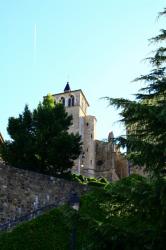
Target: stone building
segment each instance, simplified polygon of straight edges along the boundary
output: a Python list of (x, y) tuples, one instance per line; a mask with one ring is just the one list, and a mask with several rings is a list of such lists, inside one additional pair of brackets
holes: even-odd
[(1, 133), (0, 134), (0, 143), (1, 145), (4, 141), (4, 140)]
[[(89, 104), (84, 94), (81, 89), (71, 91), (69, 84), (67, 82), (64, 92), (53, 95), (55, 102), (60, 102), (64, 105), (66, 110), (69, 114), (73, 116), (73, 123), (70, 128), (68, 132), (75, 133), (79, 133), (81, 136), (83, 144), (83, 148), (82, 153), (79, 158), (75, 162), (73, 168), (73, 172), (85, 175), (85, 176), (98, 177), (105, 177), (109, 179), (115, 180), (119, 179), (118, 172), (116, 171), (116, 167), (115, 163), (117, 162), (117, 157), (119, 153), (115, 151), (112, 138), (113, 138), (113, 133), (109, 134), (108, 142), (100, 141), (96, 139), (96, 117), (88, 114), (88, 110)], [(127, 168), (127, 163), (123, 162), (123, 168)]]

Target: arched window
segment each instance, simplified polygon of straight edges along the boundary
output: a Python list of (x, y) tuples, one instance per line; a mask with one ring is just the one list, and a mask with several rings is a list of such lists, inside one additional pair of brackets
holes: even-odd
[(75, 99), (73, 95), (71, 95), (68, 100), (68, 104), (69, 108), (70, 106), (74, 106), (75, 102)]
[(71, 98), (69, 98), (68, 101), (68, 105), (70, 108), (71, 104)]
[(61, 102), (63, 105), (64, 107), (65, 105), (65, 98), (63, 97), (61, 97)]
[(74, 106), (74, 101), (75, 103), (74, 97), (72, 94), (71, 99), (71, 106)]

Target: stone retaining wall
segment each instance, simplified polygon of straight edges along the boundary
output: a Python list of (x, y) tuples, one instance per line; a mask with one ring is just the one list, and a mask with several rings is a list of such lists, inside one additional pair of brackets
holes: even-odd
[(68, 201), (71, 194), (74, 190), (79, 195), (87, 190), (87, 186), (82, 186), (77, 183), (40, 174), (33, 172), (28, 171), (7, 166), (0, 162), (0, 224), (5, 223), (16, 218), (32, 212), (37, 209), (41, 207), (49, 205), (54, 203), (58, 205), (62, 205)]

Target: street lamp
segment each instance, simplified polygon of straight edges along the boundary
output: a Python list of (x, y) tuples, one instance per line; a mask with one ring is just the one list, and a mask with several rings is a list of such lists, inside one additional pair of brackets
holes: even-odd
[[(70, 207), (74, 209), (74, 210), (78, 212), (79, 210), (80, 201), (79, 197), (78, 197), (76, 192), (72, 192), (71, 194), (68, 202)], [(77, 216), (76, 214), (75, 221), (72, 225), (71, 241), (70, 249), (72, 250), (76, 250), (76, 232), (77, 220)]]
[(79, 197), (78, 197), (76, 192), (72, 192), (69, 199), (69, 203), (68, 201), (70, 207), (71, 207), (77, 211), (79, 210), (79, 207), (80, 201)]
[(84, 166), (84, 164), (85, 152), (83, 152), (81, 158), (81, 165), (80, 165), (82, 169)]

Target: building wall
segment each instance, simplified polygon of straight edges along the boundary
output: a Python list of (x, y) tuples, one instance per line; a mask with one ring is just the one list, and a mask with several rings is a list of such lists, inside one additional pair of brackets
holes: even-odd
[(0, 143), (1, 145), (4, 141), (4, 140), (1, 133), (0, 134)]
[(116, 173), (119, 179), (121, 179), (125, 177), (129, 176), (129, 174), (128, 161), (123, 157), (122, 156), (118, 150), (115, 150), (115, 161)]
[(96, 141), (95, 143), (96, 135), (96, 118), (93, 116), (86, 116), (84, 120), (84, 146), (83, 150), (84, 154), (83, 165), (84, 165), (82, 173), (88, 176), (94, 176), (95, 174), (95, 157), (96, 153), (95, 151), (95, 147)]
[(116, 157), (113, 144), (110, 142), (105, 142), (96, 140), (96, 161), (95, 176), (98, 177), (105, 177), (110, 180), (112, 181), (112, 180), (114, 181), (119, 179), (116, 172), (115, 157)]
[(70, 182), (63, 179), (60, 179), (25, 170), (7, 166), (0, 162), (0, 220), (0, 224), (7, 222), (10, 219), (15, 219), (22, 216), (32, 212), (37, 209), (54, 203), (56, 205), (61, 205), (69, 201), (70, 195), (74, 191), (80, 196), (83, 192), (87, 190), (87, 187), (74, 182)]
[(135, 165), (130, 164), (129, 168), (130, 174), (137, 174), (145, 177), (149, 177), (151, 175), (146, 171), (145, 170), (145, 166), (141, 166)]
[[(65, 92), (58, 94), (53, 95), (55, 99), (56, 102), (61, 102), (61, 98), (65, 98), (65, 107), (68, 114), (72, 115), (73, 119), (73, 123), (69, 129), (70, 134), (71, 133), (79, 133), (81, 136), (83, 144), (82, 151), (83, 151), (79, 158), (74, 163), (74, 165), (72, 171), (77, 173), (82, 174), (89, 176), (94, 176), (95, 162), (95, 142), (96, 134), (95, 132), (96, 120), (94, 116), (90, 116), (87, 114), (87, 110), (89, 105), (84, 95), (81, 90), (77, 90), (75, 91), (71, 91)], [(74, 106), (69, 106), (68, 100), (73, 96), (74, 98)]]
[[(111, 180), (115, 180), (119, 179), (123, 175), (125, 175), (125, 166), (126, 162), (121, 158), (119, 153), (115, 152), (112, 142), (111, 144), (111, 139), (113, 135), (112, 131), (109, 135), (108, 142), (104, 143), (101, 141), (96, 140), (96, 117), (92, 116), (87, 113), (89, 105), (82, 91), (80, 90), (70, 91), (69, 91), (53, 95), (56, 102), (61, 102), (61, 98), (65, 98), (65, 105), (66, 110), (69, 114), (73, 116), (73, 123), (69, 129), (69, 133), (79, 133), (81, 136), (83, 144), (82, 149), (82, 153), (78, 159), (74, 163), (72, 170), (73, 172), (85, 175), (86, 176), (105, 177)], [(69, 106), (69, 99), (73, 96), (74, 98), (74, 106)]]
[(75, 133), (73, 134), (79, 133), (80, 129), (80, 122), (78, 114), (79, 114), (79, 108), (80, 110), (79, 106), (73, 106), (75, 107), (70, 108), (72, 107), (66, 107), (66, 110), (70, 116), (71, 114), (73, 118), (72, 124), (73, 123), (70, 127), (69, 129), (69, 133)]

